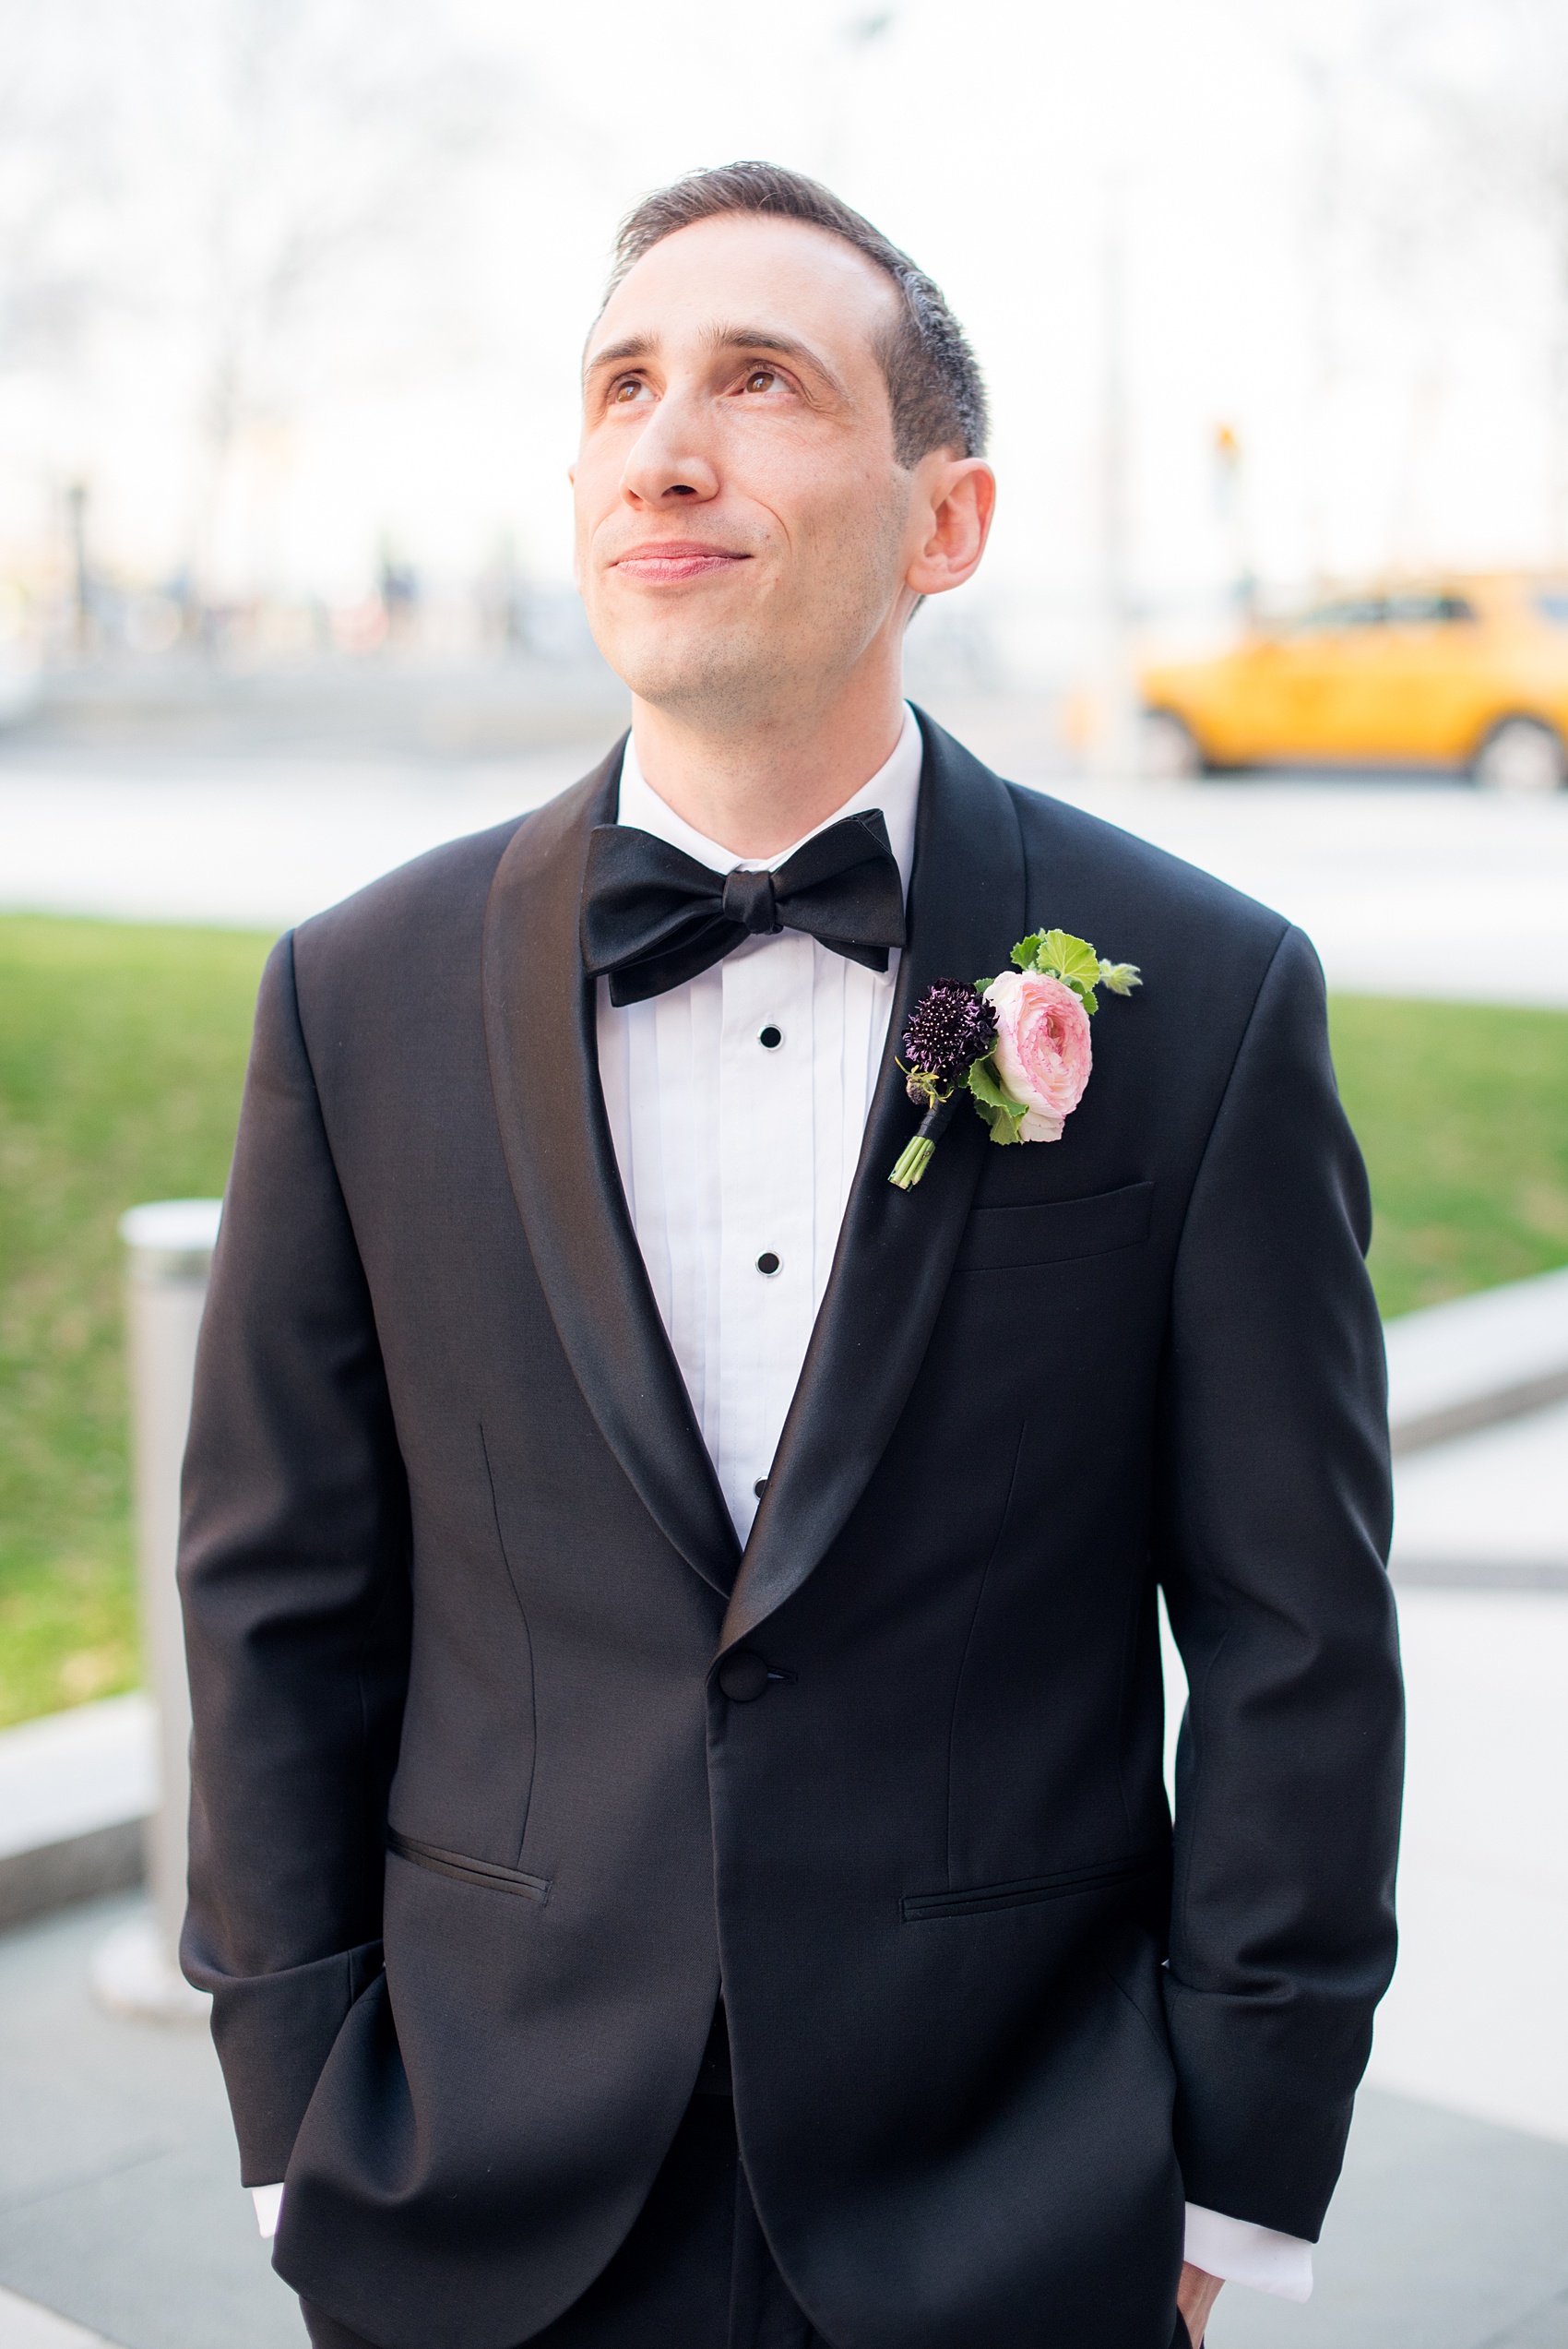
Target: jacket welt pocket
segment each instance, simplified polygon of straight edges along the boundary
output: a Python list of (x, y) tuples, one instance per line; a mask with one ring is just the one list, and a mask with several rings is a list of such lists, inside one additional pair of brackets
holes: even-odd
[(1070, 1200), (1015, 1206), (978, 1207), (971, 1210), (954, 1266), (956, 1270), (1015, 1269), (1086, 1258), (1141, 1244), (1148, 1237), (1154, 1185), (1146, 1181), (1111, 1192)]
[(1148, 1874), (1162, 1865), (1163, 1854), (1146, 1854), (1111, 1863), (1006, 1883), (902, 1899), (900, 1906), (903, 1922), (920, 1922), (938, 1918), (984, 1914), (1045, 1902), (1098, 1890)]
[(551, 1880), (460, 1854), (389, 1830), (386, 1837), (387, 1849), (396, 1855), (434, 1873), (542, 1903), (549, 1898)]

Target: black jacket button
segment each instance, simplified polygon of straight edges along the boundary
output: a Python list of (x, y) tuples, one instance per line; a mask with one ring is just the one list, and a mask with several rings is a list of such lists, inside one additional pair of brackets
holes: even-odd
[(761, 1697), (768, 1687), (769, 1670), (763, 1657), (754, 1651), (742, 1648), (728, 1655), (719, 1666), (717, 1677), (720, 1692), (731, 1701), (747, 1704)]

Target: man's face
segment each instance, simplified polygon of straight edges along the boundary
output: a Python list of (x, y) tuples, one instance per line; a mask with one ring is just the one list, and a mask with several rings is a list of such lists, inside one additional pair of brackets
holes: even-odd
[(897, 320), (899, 295), (889, 279), (842, 239), (801, 222), (736, 215), (699, 221), (654, 246), (617, 290), (593, 329), (586, 357), (584, 424), (575, 482), (577, 578), (595, 638), (611, 664), (638, 697), (693, 717), (764, 718), (784, 694), (813, 699), (830, 694), (884, 629), (901, 629), (913, 598), (905, 581), (912, 543), (927, 535), (912, 497), (919, 477), (896, 463), (889, 397), (876, 343)]

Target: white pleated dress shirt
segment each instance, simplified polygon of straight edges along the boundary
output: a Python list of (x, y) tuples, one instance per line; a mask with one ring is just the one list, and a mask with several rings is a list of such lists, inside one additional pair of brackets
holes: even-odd
[[(825, 1294), (887, 1039), (900, 958), (893, 949), (885, 974), (865, 970), (796, 931), (749, 938), (717, 965), (653, 999), (617, 1009), (600, 979), (596, 1017), (600, 1073), (623, 1189), (657, 1304), (741, 1542), (747, 1540)], [(1313, 2286), (1309, 2244), (1189, 2204), (1185, 2253), (1206, 2272), (1301, 2301)], [(908, 898), (923, 745), (909, 708), (891, 758), (826, 822), (880, 808)], [(717, 872), (777, 868), (811, 833), (769, 858), (742, 858), (689, 827), (648, 785), (629, 739), (621, 774), (618, 822), (648, 832)], [(263, 2233), (274, 2230), (281, 2188), (255, 2190)]]
[[(600, 1079), (624, 1190), (657, 1302), (741, 1542), (748, 1537), (826, 1284), (885, 1044), (900, 958), (896, 948), (880, 973), (827, 950), (802, 932), (752, 937), (697, 977), (647, 1001), (615, 1009), (605, 979), (599, 983), (598, 1037)], [(922, 750), (913, 714), (909, 713), (889, 762), (826, 821), (880, 807), (908, 894)], [(770, 858), (742, 859), (693, 829), (651, 790), (628, 743), (620, 786), (619, 822), (653, 834), (714, 871), (778, 868), (801, 842)]]

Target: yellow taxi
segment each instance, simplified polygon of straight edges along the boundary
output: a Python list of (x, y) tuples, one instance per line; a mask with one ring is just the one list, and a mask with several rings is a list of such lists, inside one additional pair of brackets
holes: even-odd
[(1139, 676), (1145, 772), (1172, 777), (1277, 761), (1460, 767), (1483, 787), (1517, 792), (1554, 791), (1568, 780), (1568, 583), (1510, 574), (1390, 587), (1328, 600), (1287, 623), (1256, 626), (1230, 650), (1211, 658), (1147, 665)]

